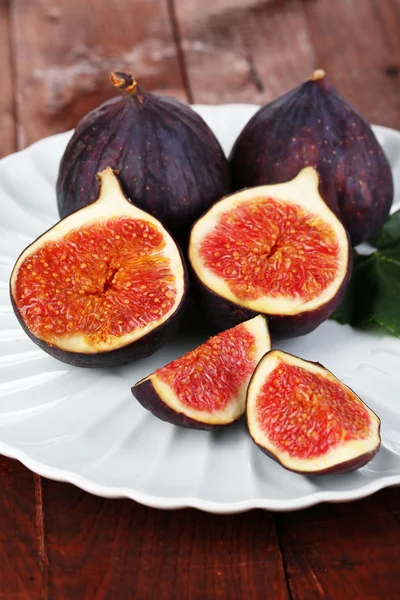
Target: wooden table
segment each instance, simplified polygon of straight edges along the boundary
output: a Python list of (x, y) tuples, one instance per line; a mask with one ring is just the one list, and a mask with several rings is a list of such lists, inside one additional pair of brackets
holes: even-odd
[[(110, 70), (131, 70), (143, 86), (196, 103), (265, 102), (296, 85), (317, 67), (324, 67), (339, 90), (373, 122), (400, 129), (400, 0), (8, 0), (0, 0), (1, 154), (6, 155), (44, 136), (73, 127), (81, 116), (113, 93), (107, 75)], [(386, 490), (362, 501), (343, 505), (322, 505), (300, 512), (276, 514), (258, 510), (235, 516), (208, 515), (195, 510), (157, 511), (126, 500), (106, 500), (89, 495), (72, 486), (41, 479), (13, 460), (0, 458), (0, 600), (154, 599), (305, 600), (321, 599), (400, 599), (400, 488)]]

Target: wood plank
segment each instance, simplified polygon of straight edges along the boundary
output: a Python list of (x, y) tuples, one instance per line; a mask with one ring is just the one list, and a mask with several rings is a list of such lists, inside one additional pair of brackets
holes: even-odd
[(9, 13), (7, 3), (3, 1), (0, 4), (0, 70), (2, 78), (2, 82), (0, 98), (0, 129), (1, 133), (0, 142), (0, 158), (1, 158), (14, 151), (16, 147), (13, 92), (13, 82), (11, 52), (11, 43), (9, 27)]
[(313, 49), (310, 43), (304, 11), (300, 0), (215, 0), (210, 3), (175, 0), (176, 12), (187, 71), (194, 100), (199, 103), (245, 102), (260, 103), (266, 102), (296, 85), (313, 71), (316, 65)]
[[(0, 600), (22, 600), (26, 598), (33, 600), (41, 600), (46, 598), (46, 565), (41, 543), (42, 539), (37, 524), (37, 506), (35, 500), (35, 486), (39, 478), (29, 471), (19, 463), (0, 455)], [(8, 2), (2, 1), (0, 5), (0, 68), (2, 79), (2, 88), (0, 98), (0, 158), (17, 149), (16, 126), (14, 111), (13, 64), (11, 57), (11, 38), (9, 24)]]
[(397, 128), (400, 128), (400, 39), (398, 34), (400, 25), (399, 12), (392, 0), (365, 0), (358, 2), (351, 0), (318, 0), (318, 2), (308, 2), (304, 0), (304, 6), (310, 33), (320, 66), (326, 70), (331, 80), (341, 93), (363, 113), (369, 121)]
[(400, 553), (400, 488), (384, 490), (367, 499), (352, 503), (337, 505), (322, 505), (303, 511), (278, 516), (278, 528), (292, 600), (338, 600), (338, 598), (359, 598), (365, 600), (375, 600), (380, 597), (389, 600), (400, 598), (400, 580), (399, 575)]
[(47, 596), (46, 580), (47, 576), (47, 566), (46, 557), (43, 551), (41, 532), (37, 520), (38, 516), (34, 493), (35, 481), (39, 479), (19, 463), (5, 457), (0, 456), (0, 600), (45, 600)]
[(16, 69), (17, 109), (21, 145), (25, 146), (44, 136), (72, 128), (85, 113), (115, 94), (107, 76), (111, 70), (132, 70), (144, 88), (181, 97), (185, 95), (166, 3), (162, 0), (116, 0), (111, 3), (106, 0), (71, 0), (62, 3), (51, 0), (12, 0), (12, 20)]
[(193, 510), (163, 511), (146, 508), (128, 500), (107, 500), (93, 497), (67, 484), (55, 484), (43, 479), (47, 548), (51, 569), (49, 587), (50, 598), (121, 598), (155, 600), (202, 600), (206, 598), (238, 600), (258, 600), (261, 594), (267, 600), (288, 600), (287, 590), (273, 518), (269, 512), (257, 511), (234, 516), (211, 515)]
[[(185, 93), (176, 56), (176, 44), (170, 27), (168, 10), (163, 0), (136, 0), (134, 7), (129, 0), (114, 0), (111, 8), (109, 2), (82, 2), (77, 0), (59, 4), (48, 0), (13, 0), (11, 8), (12, 35), (15, 71), (15, 87), (7, 86), (14, 94), (19, 146), (25, 146), (46, 135), (71, 128), (89, 110), (113, 95), (114, 91), (108, 81), (108, 73), (112, 70), (135, 70), (135, 75), (145, 88), (185, 98)], [(3, 506), (4, 515), (4, 546), (0, 546), (0, 597), (8, 598), (87, 598), (86, 585), (89, 590), (99, 582), (93, 574), (99, 576), (101, 582), (108, 573), (115, 586), (115, 556), (109, 561), (102, 544), (97, 548), (90, 547), (89, 569), (81, 573), (80, 565), (73, 571), (74, 556), (68, 553), (68, 536), (62, 529), (58, 538), (58, 548), (49, 550), (45, 530), (46, 522), (52, 524), (63, 507), (64, 497), (56, 492), (66, 487), (54, 482), (46, 481), (46, 491), (58, 500), (48, 504), (48, 515), (43, 511), (43, 492), (41, 479), (20, 467), (23, 476), (14, 483), (12, 469), (10, 489), (15, 489), (15, 497)], [(85, 500), (89, 515), (80, 520), (79, 506), (70, 505), (64, 523), (76, 533), (75, 522), (85, 531), (91, 527), (90, 514), (96, 515), (97, 499), (79, 491)], [(71, 587), (80, 591), (73, 595), (48, 592), (48, 572), (53, 573), (47, 552), (56, 563), (51, 581), (52, 589)], [(107, 540), (113, 540), (115, 520), (101, 521), (106, 528), (101, 532)], [(130, 545), (130, 539), (122, 534), (118, 540), (122, 557)], [(63, 586), (63, 572), (56, 567), (62, 563), (74, 576)], [(105, 513), (119, 516), (112, 501), (101, 501), (105, 506)], [(78, 538), (72, 546), (86, 548), (85, 541), (80, 538), (78, 530)], [(14, 520), (19, 524), (17, 528), (9, 513), (11, 509), (15, 510)], [(24, 517), (28, 511), (32, 513), (30, 522)], [(35, 540), (28, 539), (34, 527)], [(31, 563), (32, 559), (36, 561), (36, 573)], [(101, 584), (104, 590), (107, 586), (107, 582)], [(107, 571), (100, 571), (106, 565)], [(114, 597), (112, 587), (109, 593)], [(125, 597), (130, 596), (129, 588)]]

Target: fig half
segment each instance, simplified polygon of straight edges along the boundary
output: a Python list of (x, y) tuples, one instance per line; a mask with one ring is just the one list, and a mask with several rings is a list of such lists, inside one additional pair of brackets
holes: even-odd
[(324, 202), (318, 192), (319, 175), (311, 166), (304, 169), (289, 183), (251, 188), (231, 195), (219, 201), (194, 225), (190, 237), (189, 258), (198, 292), (197, 297), (208, 318), (221, 329), (230, 327), (260, 313), (268, 316), (271, 333), (280, 337), (291, 337), (308, 333), (329, 317), (342, 300), (351, 272), (351, 251), (348, 236), (342, 224)]
[(163, 367), (139, 382), (132, 389), (132, 393), (141, 404), (154, 415), (163, 420), (184, 427), (198, 429), (208, 429), (233, 423), (244, 414), (247, 386), (257, 364), (263, 355), (271, 348), (267, 322), (261, 315), (219, 334), (197, 348)]
[(230, 174), (228, 162), (220, 145), (212, 131), (201, 117), (188, 106), (172, 98), (157, 95), (144, 91), (130, 75), (125, 73), (112, 73), (110, 77), (112, 83), (122, 95), (106, 102), (86, 115), (77, 126), (61, 160), (57, 185), (57, 196), (60, 215), (64, 217), (96, 200), (98, 193), (97, 185), (93, 184), (96, 173), (110, 166), (120, 171), (120, 181), (125, 192), (134, 204), (156, 217), (178, 238), (186, 241), (191, 225), (212, 203), (231, 191)]
[(116, 365), (151, 355), (174, 334), (185, 296), (187, 281), (185, 268), (178, 246), (159, 221), (136, 207), (125, 198), (114, 171), (108, 168), (99, 174), (100, 194), (96, 202), (63, 219), (24, 250), (15, 264), (10, 281), (11, 299), (15, 314), (29, 337), (48, 353), (58, 359), (77, 366), (95, 367)]
[(376, 414), (365, 405), (357, 395), (320, 364), (306, 361), (281, 351), (275, 350), (265, 355), (255, 370), (248, 389), (246, 414), (250, 434), (256, 444), (266, 453), (287, 469), (300, 473), (311, 474), (342, 473), (360, 468), (373, 458), (380, 446), (380, 421)]
[(368, 240), (379, 230), (388, 217), (393, 198), (393, 178), (389, 163), (379, 143), (370, 126), (357, 110), (353, 107), (336, 91), (323, 70), (317, 70), (308, 80), (260, 109), (247, 124), (237, 139), (231, 154), (231, 165), (235, 189), (252, 186), (285, 182), (291, 179), (305, 166), (314, 166), (321, 175), (321, 194), (328, 205), (343, 222), (349, 233), (353, 244)]

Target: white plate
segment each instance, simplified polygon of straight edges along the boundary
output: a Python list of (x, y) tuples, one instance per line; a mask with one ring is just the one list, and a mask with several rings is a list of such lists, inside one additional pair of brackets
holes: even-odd
[[(355, 390), (382, 419), (382, 447), (377, 456), (365, 467), (352, 474), (309, 478), (286, 471), (259, 451), (248, 437), (243, 422), (218, 433), (181, 429), (160, 421), (144, 410), (131, 396), (130, 386), (142, 377), (205, 340), (208, 334), (206, 326), (195, 314), (189, 315), (193, 325), (186, 324), (179, 336), (150, 359), (111, 370), (86, 370), (67, 366), (44, 353), (26, 337), (13, 314), (8, 295), (8, 280), (13, 263), (23, 248), (58, 219), (54, 189), (59, 160), (71, 133), (66, 133), (42, 140), (29, 148), (0, 161), (1, 234), (0, 241), (0, 452), (21, 461), (32, 470), (46, 477), (70, 482), (94, 494), (112, 497), (129, 497), (149, 506), (167, 508), (191, 506), (213, 512), (237, 512), (258, 507), (276, 510), (298, 509), (323, 501), (343, 501), (366, 496), (381, 488), (400, 483), (400, 340), (385, 336), (374, 336), (328, 321), (310, 335), (283, 343), (279, 347), (305, 358), (321, 362)], [(215, 131), (227, 152), (242, 127), (257, 109), (252, 105), (228, 105), (215, 107), (200, 106), (196, 108)], [(376, 126), (376, 132), (388, 155), (394, 171), (396, 186), (400, 191), (400, 132)]]

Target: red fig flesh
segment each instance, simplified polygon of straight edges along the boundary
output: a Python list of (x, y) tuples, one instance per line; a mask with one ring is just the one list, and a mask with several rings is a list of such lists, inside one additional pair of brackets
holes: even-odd
[(211, 338), (202, 345), (158, 370), (132, 387), (132, 393), (143, 406), (159, 418), (173, 424), (196, 429), (209, 429), (216, 426), (227, 425), (237, 420), (244, 414), (247, 385), (258, 362), (265, 353), (270, 350), (270, 340), (266, 321), (261, 315)]
[(272, 333), (282, 337), (300, 335), (311, 331), (330, 315), (342, 299), (351, 272), (351, 255), (349, 241), (345, 229), (318, 194), (318, 175), (314, 169), (306, 168), (292, 181), (284, 184), (247, 189), (227, 197), (218, 202), (194, 225), (190, 238), (189, 257), (202, 306), (209, 319), (221, 328), (228, 327), (260, 313), (268, 316)]
[(85, 116), (78, 125), (66, 149), (61, 161), (57, 185), (57, 196), (60, 215), (64, 217), (96, 200), (99, 191), (94, 183), (96, 173), (109, 166), (120, 171), (120, 179), (123, 189), (133, 203), (157, 218), (179, 239), (186, 239), (191, 225), (213, 202), (231, 191), (230, 176), (228, 162), (217, 139), (201, 117), (189, 107), (174, 99), (156, 95), (143, 91), (129, 74), (113, 73), (110, 80), (123, 96), (108, 101)]
[(305, 166), (314, 166), (321, 175), (321, 194), (328, 205), (343, 222), (349, 233), (353, 244), (368, 240), (379, 230), (387, 218), (393, 199), (393, 180), (390, 166), (378, 141), (368, 123), (334, 88), (322, 70), (317, 70), (309, 80), (260, 109), (243, 129), (236, 142), (231, 154), (231, 164), (235, 189), (266, 184), (280, 183), (291, 179)]
[(250, 382), (247, 395), (247, 418), (250, 435), (258, 446), (286, 468), (300, 473), (317, 474), (345, 472), (360, 468), (373, 458), (380, 446), (380, 419), (362, 401), (355, 393), (321, 365), (303, 360), (281, 351), (271, 351), (261, 360)]
[(17, 260), (11, 278), (11, 297), (15, 313), (28, 335), (48, 353), (66, 362), (79, 366), (110, 366), (141, 358), (154, 352), (175, 332), (186, 289), (185, 268), (178, 248), (163, 226), (153, 217), (133, 206), (123, 195), (116, 177), (110, 168), (100, 174), (101, 192), (97, 201), (61, 221), (30, 245)]

